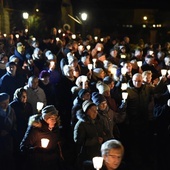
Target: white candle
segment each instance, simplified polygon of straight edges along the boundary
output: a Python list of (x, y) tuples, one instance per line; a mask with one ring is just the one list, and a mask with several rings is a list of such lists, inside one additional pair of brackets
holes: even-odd
[(97, 59), (95, 58), (92, 59), (93, 63), (93, 68), (96, 68), (96, 63)]
[(93, 157), (92, 161), (93, 163), (94, 168), (97, 170), (98, 170), (102, 167), (103, 163), (103, 157)]
[(161, 69), (161, 72), (162, 76), (165, 76), (167, 72), (167, 70), (165, 69)]
[(37, 102), (37, 107), (38, 113), (43, 107), (44, 103), (42, 102)]
[(127, 99), (128, 95), (128, 93), (126, 92), (122, 92), (122, 97), (124, 101)]
[(137, 61), (138, 68), (139, 67), (143, 66), (142, 65), (142, 61)]
[(121, 74), (124, 75), (126, 74), (126, 68), (121, 68)]
[(43, 148), (47, 148), (47, 147), (49, 143), (49, 139), (45, 138), (42, 138), (41, 141), (41, 145)]
[(88, 64), (88, 68), (91, 72), (93, 65), (92, 64)]

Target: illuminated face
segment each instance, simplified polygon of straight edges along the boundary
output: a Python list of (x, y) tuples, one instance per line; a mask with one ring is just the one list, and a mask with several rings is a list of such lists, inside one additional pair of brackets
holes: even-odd
[(97, 106), (94, 105), (92, 106), (88, 109), (86, 113), (90, 118), (94, 120), (97, 116), (98, 112), (97, 110)]
[(105, 101), (101, 102), (98, 106), (99, 110), (105, 110), (107, 106), (107, 102)]
[(152, 75), (151, 74), (147, 74), (147, 75), (143, 77), (143, 81), (147, 83), (151, 83)]
[(122, 149), (111, 149), (108, 154), (104, 156), (104, 161), (107, 168), (107, 169), (116, 170), (119, 166), (122, 160), (123, 154), (123, 153)]
[(109, 84), (107, 85), (111, 88), (109, 89), (113, 89), (115, 84), (114, 83), (113, 81)]
[(31, 85), (32, 89), (37, 89), (39, 84), (38, 82), (38, 78), (36, 78), (32, 80), (32, 84)]
[(11, 74), (13, 76), (17, 75), (16, 74), (17, 67), (16, 66), (16, 65), (8, 65), (10, 66), (6, 67), (7, 72)]
[(133, 76), (132, 81), (133, 81), (133, 85), (137, 88), (140, 88), (142, 85), (142, 76), (140, 75), (136, 76)]
[(22, 103), (26, 103), (27, 101), (27, 93), (25, 92), (24, 91), (21, 95), (20, 100)]
[(55, 125), (57, 121), (57, 116), (55, 115), (50, 116), (48, 119), (44, 120), (48, 123), (50, 128), (53, 128)]

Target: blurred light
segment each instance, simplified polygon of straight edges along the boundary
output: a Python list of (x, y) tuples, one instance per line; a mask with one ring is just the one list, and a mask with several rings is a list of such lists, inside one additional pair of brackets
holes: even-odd
[(81, 19), (84, 21), (88, 20), (87, 19), (87, 14), (86, 13), (82, 13), (81, 15)]
[(23, 12), (23, 19), (28, 19), (29, 15), (27, 12)]
[(148, 19), (147, 16), (144, 16), (143, 19), (144, 20), (146, 21)]

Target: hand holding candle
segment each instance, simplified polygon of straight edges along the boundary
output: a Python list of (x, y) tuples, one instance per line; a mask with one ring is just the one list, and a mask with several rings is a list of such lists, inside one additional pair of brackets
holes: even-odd
[(47, 147), (49, 143), (49, 139), (45, 138), (42, 138), (41, 141), (41, 145), (43, 148), (47, 148)]
[(102, 167), (103, 163), (103, 157), (93, 157), (92, 162), (93, 160), (93, 165), (96, 170), (98, 170)]

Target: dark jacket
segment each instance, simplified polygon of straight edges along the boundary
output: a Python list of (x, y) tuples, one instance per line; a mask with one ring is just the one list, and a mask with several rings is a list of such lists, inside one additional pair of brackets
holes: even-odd
[(100, 149), (101, 145), (98, 141), (98, 137), (102, 137), (104, 140), (103, 142), (107, 140), (107, 138), (104, 130), (105, 130), (101, 119), (97, 116), (98, 117), (94, 120), (91, 120), (84, 112), (80, 111), (79, 111), (77, 115), (78, 121), (75, 126), (74, 129), (74, 140), (76, 144), (77, 152), (77, 154), (80, 154), (83, 161), (84, 160), (90, 160), (95, 156), (99, 156), (100, 154)]
[[(24, 137), (20, 144), (20, 149), (26, 157), (26, 166), (28, 169), (32, 167), (39, 170), (46, 169), (50, 167), (56, 167), (57, 170), (60, 170), (59, 163), (59, 151), (58, 144), (60, 141), (59, 125), (56, 125), (51, 132), (48, 128), (48, 124), (43, 120), (41, 116), (37, 114), (30, 117), (28, 124), (28, 127)], [(41, 138), (45, 138), (49, 139), (49, 143), (47, 147), (48, 148), (42, 148), (41, 145)]]

